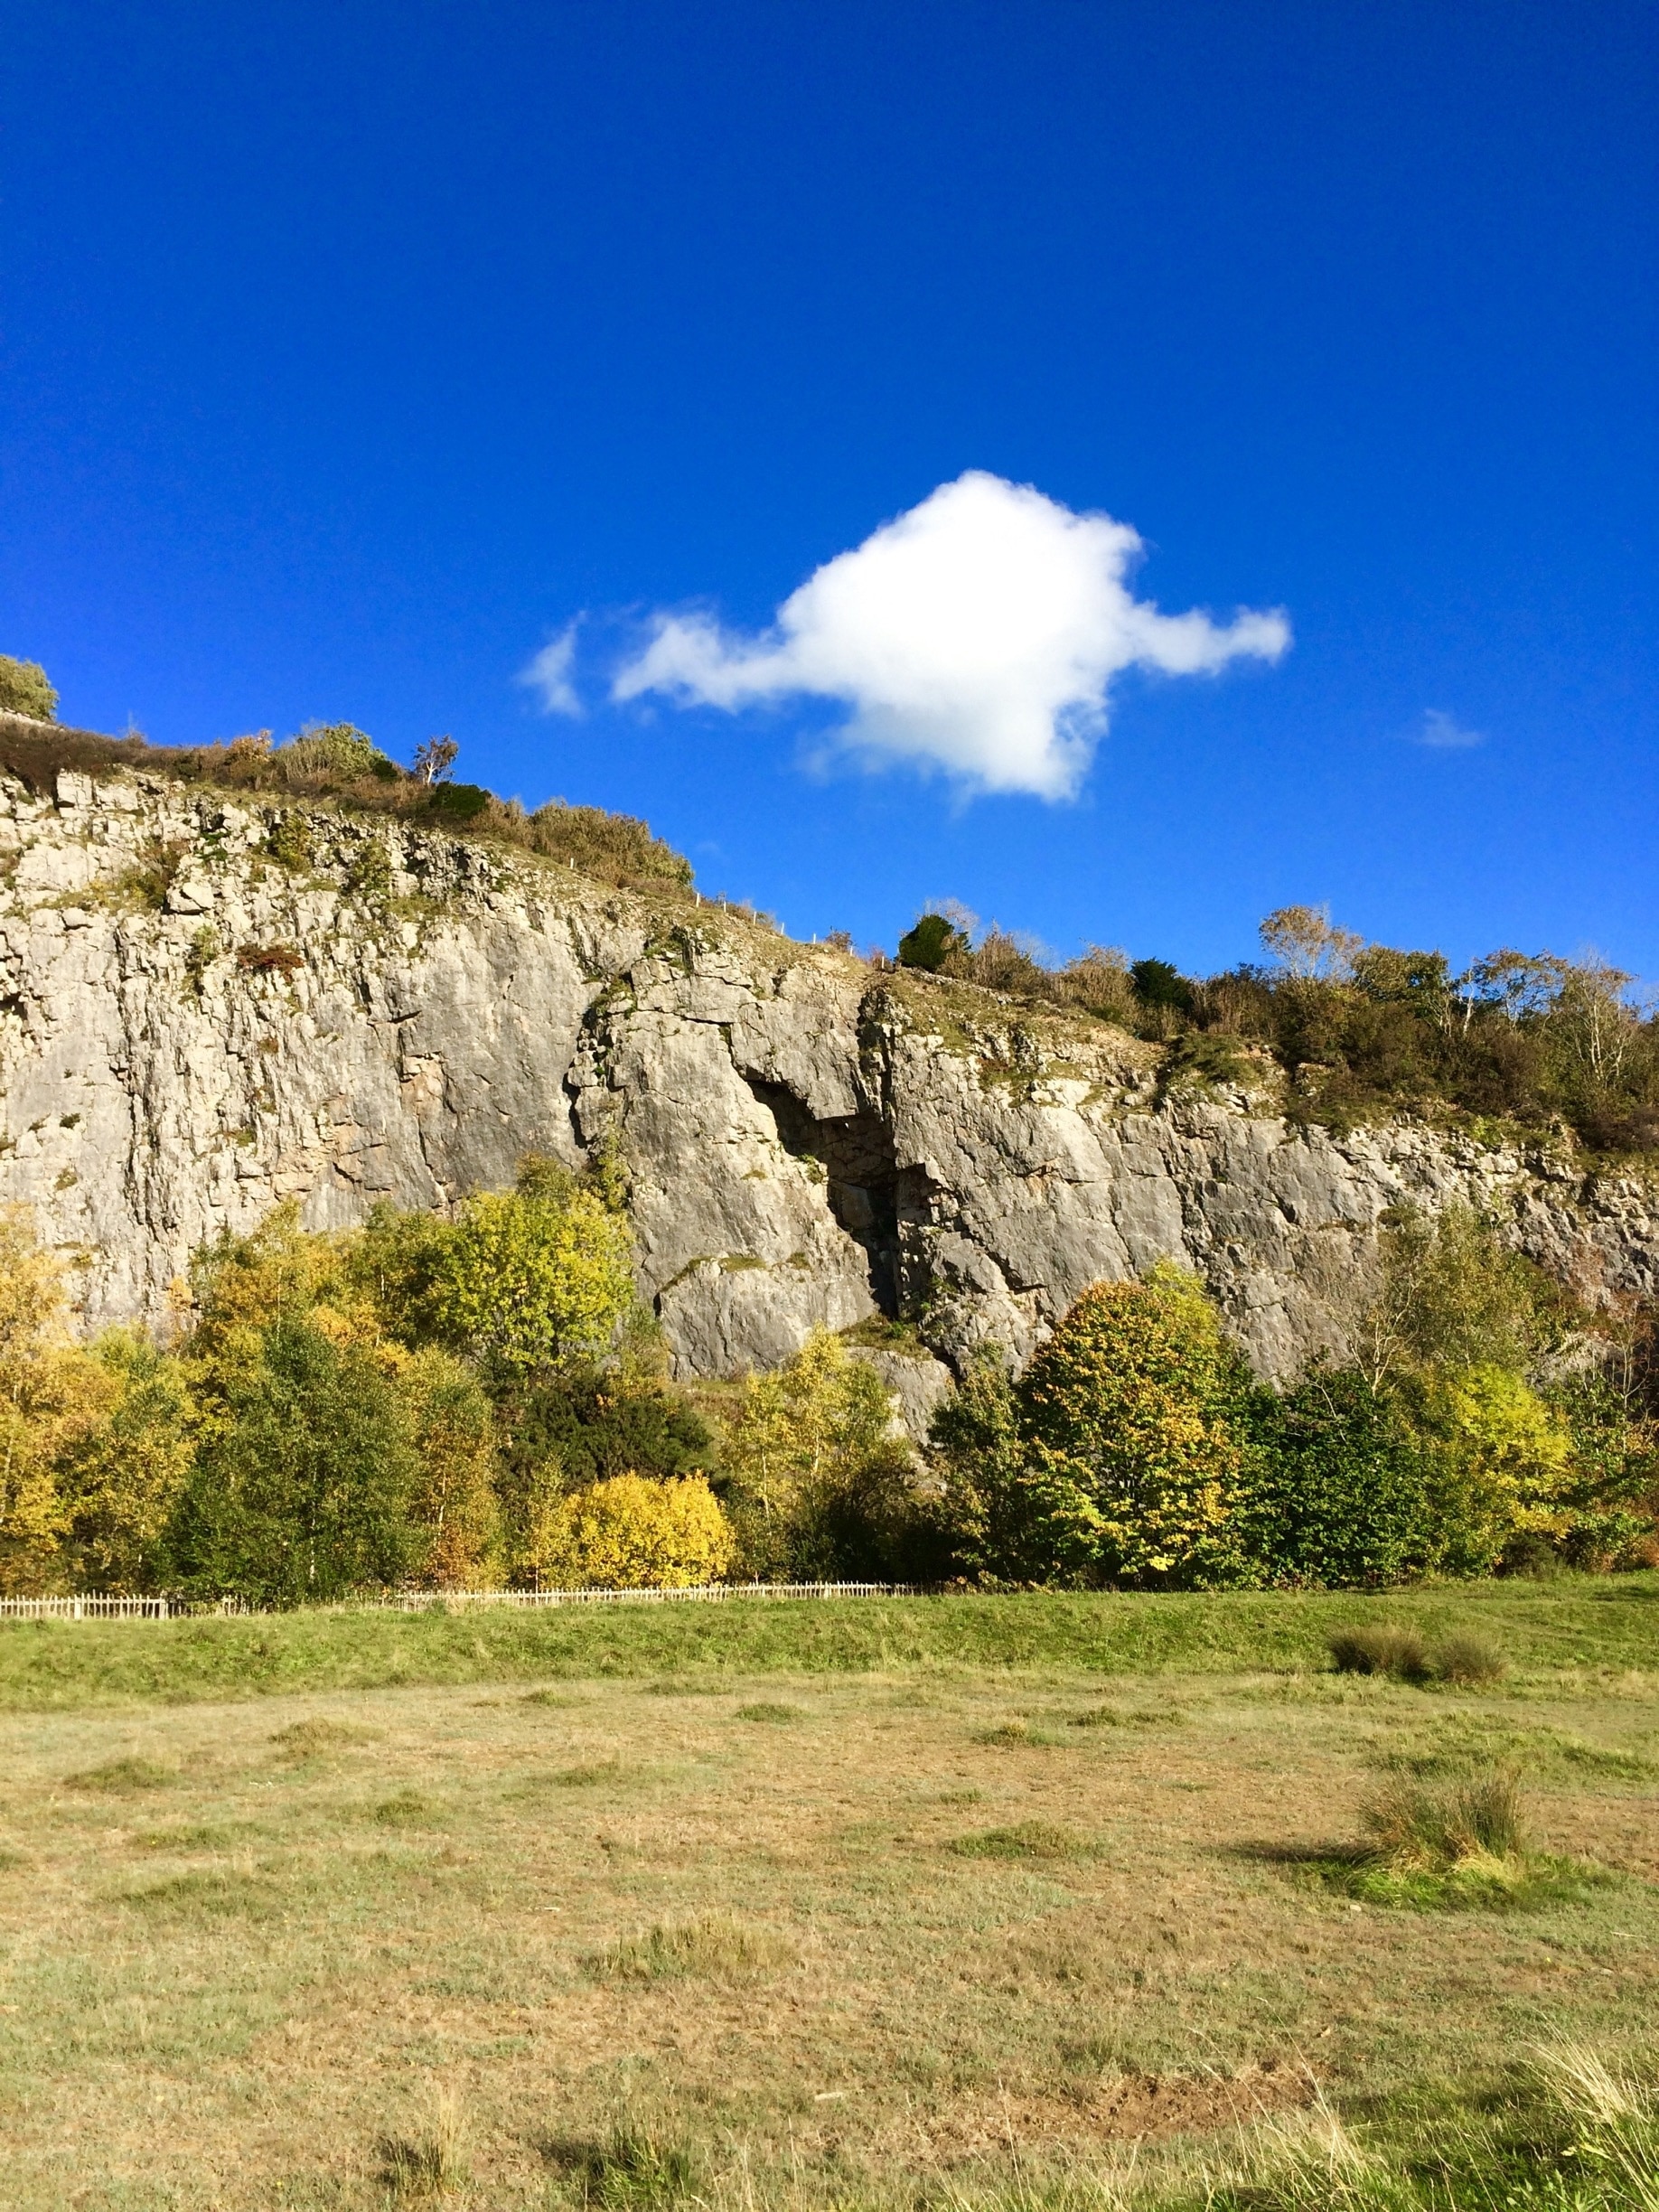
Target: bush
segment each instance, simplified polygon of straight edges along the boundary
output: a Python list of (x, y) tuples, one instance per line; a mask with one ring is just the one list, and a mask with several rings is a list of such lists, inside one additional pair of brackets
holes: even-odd
[(561, 1498), (549, 1513), (536, 1561), (545, 1587), (685, 1588), (721, 1579), (736, 1551), (732, 1531), (706, 1480), (698, 1476), (661, 1483), (626, 1473)]
[(18, 715), (49, 723), (54, 720), (59, 697), (41, 664), (0, 654), (0, 713)]
[(693, 872), (689, 862), (653, 834), (642, 820), (555, 800), (537, 810), (525, 823), (525, 840), (533, 850), (566, 861), (582, 872), (618, 885), (690, 886)]
[(900, 938), (896, 951), (899, 965), (929, 972), (939, 972), (951, 952), (970, 951), (969, 939), (951, 919), (939, 913), (924, 913), (912, 928)]
[(629, 1470), (658, 1478), (711, 1472), (718, 1463), (713, 1432), (698, 1411), (652, 1377), (589, 1365), (533, 1384), (513, 1401), (504, 1456), (511, 1471), (520, 1476), (554, 1459), (567, 1487), (577, 1488)]
[(1031, 1362), (1016, 1389), (1031, 1508), (1031, 1563), (1047, 1576), (1086, 1586), (1204, 1587), (1233, 1584), (1249, 1578), (1236, 1520), (1246, 1466), (1238, 1424), (1251, 1388), (1242, 1357), (1223, 1338), (1217, 1317), (1195, 1278), (1161, 1264), (1145, 1283), (1097, 1284), (1081, 1297)]
[(350, 723), (308, 725), (271, 755), (288, 782), (304, 783), (312, 782), (352, 783), (370, 777), (387, 781), (402, 773), (368, 735)]

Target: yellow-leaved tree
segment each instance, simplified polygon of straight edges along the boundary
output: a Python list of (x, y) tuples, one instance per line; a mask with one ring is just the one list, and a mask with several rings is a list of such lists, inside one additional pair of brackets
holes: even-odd
[(165, 1540), (173, 1510), (188, 1476), (195, 1447), (194, 1409), (183, 1364), (136, 1330), (115, 1328), (103, 1333), (82, 1356), (80, 1373), (90, 1419), (72, 1428), (59, 1450), (55, 1475), (68, 1523), (64, 1562), (76, 1589), (118, 1595), (152, 1591), (170, 1578)]
[(1433, 1370), (1420, 1382), (1415, 1395), (1420, 1427), (1431, 1446), (1444, 1550), (1439, 1562), (1442, 1571), (1476, 1575), (1490, 1572), (1515, 1535), (1534, 1535), (1558, 1542), (1570, 1532), (1572, 1520), (1569, 1499), (1574, 1472), (1572, 1439), (1564, 1424), (1519, 1374), (1495, 1364)]
[(183, 1478), (192, 1449), (188, 1396), (179, 1365), (131, 1333), (113, 1330), (88, 1347), (70, 1336), (64, 1269), (55, 1255), (41, 1250), (26, 1208), (0, 1209), (0, 1594), (33, 1596), (68, 1587), (127, 1593), (154, 1586), (160, 1539)]
[(774, 1371), (747, 1377), (727, 1426), (724, 1462), (733, 1481), (728, 1501), (739, 1530), (745, 1570), (757, 1579), (819, 1579), (886, 1571), (904, 1543), (904, 1527), (914, 1508), (911, 1449), (894, 1431), (892, 1401), (877, 1374), (833, 1335), (818, 1328), (791, 1360)]
[(654, 1481), (632, 1473), (616, 1476), (549, 1503), (539, 1524), (536, 1566), (544, 1588), (689, 1588), (721, 1579), (730, 1564), (736, 1549), (734, 1533), (706, 1479), (698, 1476)]

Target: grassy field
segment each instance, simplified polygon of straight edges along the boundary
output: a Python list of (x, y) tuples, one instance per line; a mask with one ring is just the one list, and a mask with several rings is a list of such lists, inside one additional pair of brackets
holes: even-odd
[[(1565, 2036), (1639, 2071), (1654, 2041), (1659, 1957), (1659, 1673), (1654, 1578), (1389, 1599), (1433, 1633), (1476, 1624), (1517, 1662), (1496, 1687), (1420, 1689), (1316, 1670), (1324, 1626), (1374, 1609), (1354, 1600), (1006, 1600), (392, 1620), (378, 1617), (5, 1632), (0, 1846), (0, 2202), (10, 2207), (359, 2207), (444, 2198), (458, 2206), (760, 2207), (1445, 2204), (1403, 2177), (1478, 2137), (1492, 2188), (1457, 2205), (1659, 2205), (1659, 2186), (1524, 2196), (1581, 2121), (1546, 2114), (1532, 2070), (1537, 2046)], [(1379, 1788), (1450, 1781), (1496, 1763), (1522, 1776), (1539, 1846), (1574, 1875), (1502, 1909), (1431, 1910), (1364, 1901), (1333, 1875)], [(318, 1687), (355, 1664), (376, 1687)]]
[(90, 1623), (0, 1622), (0, 1708), (46, 1710), (107, 1702), (283, 1694), (304, 1689), (351, 1690), (592, 1676), (636, 1677), (676, 1672), (737, 1676), (778, 1670), (820, 1674), (987, 1668), (1064, 1668), (1119, 1673), (1323, 1667), (1329, 1630), (1351, 1621), (1385, 1616), (1438, 1636), (1467, 1626), (1500, 1642), (1517, 1666), (1556, 1673), (1659, 1664), (1659, 1573), (1470, 1584), (1369, 1598), (1348, 1594), (1037, 1595), (579, 1607), (544, 1611), (318, 1612), (251, 1618)]

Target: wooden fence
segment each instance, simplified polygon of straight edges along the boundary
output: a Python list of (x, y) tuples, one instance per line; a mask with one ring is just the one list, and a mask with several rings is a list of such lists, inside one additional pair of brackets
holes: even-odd
[[(864, 1582), (708, 1585), (672, 1588), (407, 1591), (358, 1598), (307, 1610), (333, 1612), (393, 1611), (405, 1613), (445, 1612), (495, 1607), (530, 1608), (619, 1603), (724, 1602), (737, 1599), (781, 1600), (920, 1595), (919, 1585)], [(0, 1619), (166, 1619), (171, 1617), (258, 1617), (271, 1611), (231, 1599), (205, 1604), (170, 1597), (128, 1598), (84, 1596), (0, 1598)]]

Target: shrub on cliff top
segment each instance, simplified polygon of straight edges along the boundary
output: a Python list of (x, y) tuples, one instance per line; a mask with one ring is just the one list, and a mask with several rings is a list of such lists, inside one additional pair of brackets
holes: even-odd
[(0, 653), (0, 712), (20, 715), (48, 723), (54, 721), (59, 695), (40, 664)]

